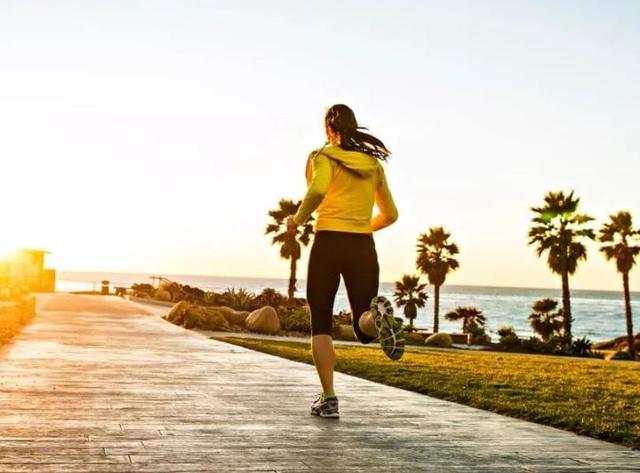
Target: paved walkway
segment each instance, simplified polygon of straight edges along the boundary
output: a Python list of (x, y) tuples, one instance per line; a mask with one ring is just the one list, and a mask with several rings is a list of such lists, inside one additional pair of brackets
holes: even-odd
[(309, 416), (308, 405), (317, 388), (314, 368), (208, 339), (161, 320), (156, 309), (108, 297), (58, 295), (42, 299), (38, 316), (12, 343), (0, 349), (0, 472), (227, 472), (231, 471), (296, 472), (415, 472), (419, 471), (488, 472), (542, 471), (547, 472), (640, 471), (640, 453), (599, 441), (338, 374), (337, 387), (341, 395), (341, 420), (334, 421)]

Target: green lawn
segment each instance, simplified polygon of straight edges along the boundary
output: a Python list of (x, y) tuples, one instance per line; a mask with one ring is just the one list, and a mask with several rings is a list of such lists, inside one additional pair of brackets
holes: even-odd
[[(640, 363), (536, 355), (456, 350), (408, 350), (399, 362), (390, 362), (378, 347), (337, 346), (337, 370), (366, 379), (487, 410), (560, 428), (640, 449)], [(221, 338), (220, 340), (263, 352), (306, 363), (312, 363), (309, 343), (271, 341), (236, 338)]]

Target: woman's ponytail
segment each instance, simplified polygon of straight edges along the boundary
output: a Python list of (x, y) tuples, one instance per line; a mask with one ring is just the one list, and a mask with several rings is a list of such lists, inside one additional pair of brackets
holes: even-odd
[(341, 104), (336, 104), (328, 109), (325, 116), (325, 125), (329, 127), (340, 136), (340, 147), (346, 150), (350, 150), (359, 151), (375, 157), (381, 160), (386, 161), (391, 154), (382, 141), (370, 134), (363, 132), (366, 128), (358, 125), (354, 112), (347, 105)]

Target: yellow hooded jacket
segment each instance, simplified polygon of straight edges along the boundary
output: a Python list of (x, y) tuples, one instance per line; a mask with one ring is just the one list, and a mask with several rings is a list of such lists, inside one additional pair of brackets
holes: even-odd
[[(307, 161), (306, 174), (308, 189), (300, 207), (294, 217), (294, 221), (299, 225), (304, 224), (317, 208), (317, 219), (314, 226), (315, 231), (328, 230), (359, 233), (371, 233), (390, 225), (398, 219), (398, 212), (388, 186), (384, 170), (379, 160), (372, 156), (358, 151), (348, 151), (334, 145), (329, 145), (310, 154)], [(374, 201), (380, 212), (372, 218)]]

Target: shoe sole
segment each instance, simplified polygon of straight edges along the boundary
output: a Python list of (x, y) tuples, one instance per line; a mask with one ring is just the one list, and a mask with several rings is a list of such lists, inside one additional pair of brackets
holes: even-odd
[[(389, 358), (394, 361), (400, 360), (404, 352), (404, 346), (405, 342), (402, 327), (396, 331), (394, 325), (395, 319), (393, 315), (393, 307), (390, 301), (385, 296), (377, 296), (372, 299), (370, 308), (374, 320), (374, 324), (378, 333), (378, 339), (385, 354)], [(383, 312), (380, 311), (380, 305), (383, 305)]]
[(339, 417), (339, 413), (324, 414), (320, 413), (311, 412), (311, 415), (317, 416), (323, 418), (334, 419), (338, 419)]

